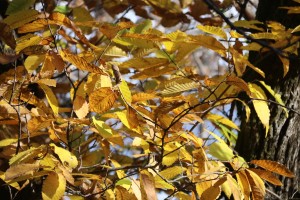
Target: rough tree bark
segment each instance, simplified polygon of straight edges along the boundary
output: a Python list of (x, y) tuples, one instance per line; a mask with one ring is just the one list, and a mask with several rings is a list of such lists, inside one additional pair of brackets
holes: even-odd
[[(274, 192), (282, 199), (296, 199), (300, 198), (300, 190), (299, 186), (300, 178), (300, 116), (296, 112), (300, 113), (300, 57), (290, 59), (290, 70), (286, 77), (282, 78), (282, 65), (277, 55), (269, 52), (264, 54), (250, 53), (250, 60), (265, 71), (267, 78), (266, 82), (281, 94), (286, 106), (293, 109), (289, 111), (289, 117), (286, 118), (283, 110), (276, 105), (270, 105), (271, 111), (270, 129), (267, 137), (265, 137), (265, 131), (254, 112), (251, 114), (250, 122), (246, 123), (245, 120), (241, 119), (241, 131), (238, 138), (236, 148), (240, 155), (244, 157), (248, 161), (252, 159), (265, 159), (278, 161), (295, 173), (295, 179), (280, 177), (284, 185), (281, 187), (275, 187), (269, 186), (268, 189)], [(287, 15), (287, 11), (277, 7), (283, 6), (292, 5), (293, 0), (260, 0), (256, 17), (260, 21), (276, 21), (281, 23), (285, 26), (291, 28), (299, 25), (300, 21), (298, 16), (294, 15)], [(245, 77), (249, 82), (260, 78), (254, 73), (250, 72)], [(268, 193), (265, 199), (276, 199), (275, 195)]]

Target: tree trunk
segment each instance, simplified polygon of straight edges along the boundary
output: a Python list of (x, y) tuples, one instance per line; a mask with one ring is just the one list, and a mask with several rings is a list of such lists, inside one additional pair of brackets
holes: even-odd
[[(300, 115), (296, 112), (300, 113), (300, 62), (299, 58), (290, 60), (290, 72), (282, 79), (283, 72), (281, 62), (276, 55), (269, 52), (264, 54), (254, 53), (250, 53), (250, 61), (265, 71), (266, 75), (266, 81), (276, 91), (281, 94), (286, 106), (290, 109), (288, 118), (286, 118), (283, 109), (274, 104), (270, 104), (271, 117), (270, 120), (270, 129), (266, 138), (265, 131), (253, 110), (252, 114), (248, 123), (241, 119), (241, 131), (238, 137), (236, 148), (240, 155), (249, 161), (253, 159), (265, 159), (277, 161), (283, 164), (296, 174), (294, 179), (281, 177), (283, 187), (268, 186), (268, 190), (274, 192), (282, 199), (293, 199), (300, 198), (300, 190), (299, 186), (300, 178)], [(277, 21), (288, 27), (294, 27), (300, 24), (299, 16), (287, 15), (286, 11), (277, 7), (291, 5), (292, 1), (286, 0), (260, 0), (257, 12), (257, 19), (260, 21)], [(246, 81), (251, 81), (259, 79), (258, 75), (250, 71), (245, 77)], [(275, 199), (277, 198), (268, 191), (266, 199)]]

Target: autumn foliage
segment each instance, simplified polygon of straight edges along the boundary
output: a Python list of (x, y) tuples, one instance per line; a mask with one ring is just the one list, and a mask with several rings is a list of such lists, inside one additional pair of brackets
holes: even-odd
[[(0, 177), (3, 183), (1, 189), (10, 188), (9, 196), (14, 197), (33, 184), (40, 188), (39, 198), (53, 200), (66, 196), (72, 199), (157, 199), (162, 195), (169, 198), (214, 200), (222, 196), (235, 199), (263, 199), (266, 192), (265, 181), (278, 186), (282, 185), (278, 175), (292, 178), (293, 174), (281, 164), (268, 160), (254, 160), (247, 162), (233, 150), (239, 130), (238, 121), (233, 119), (233, 114), (227, 115), (228, 109), (233, 102), (243, 107), (244, 117), (248, 118), (251, 112), (255, 112), (268, 137), (270, 114), (269, 108), (270, 100), (288, 113), (280, 95), (264, 82), (265, 73), (248, 60), (248, 51), (268, 52), (278, 50), (278, 57), (282, 62), (283, 78), (289, 70), (289, 55), (297, 51), (297, 34), (300, 28), (291, 30), (276, 22), (268, 22), (266, 31), (259, 21), (236, 20), (228, 24), (213, 9), (226, 10), (235, 2), (229, 1), (217, 2), (206, 0), (183, 0), (179, 1), (163, 0), (129, 0), (117, 1), (105, 0), (99, 5), (95, 2), (73, 1), (65, 5), (57, 5), (51, 0), (12, 0), (9, 4), (5, 15), (0, 22), (1, 31), (0, 106)], [(224, 70), (213, 74), (200, 74), (192, 57), (198, 50), (212, 52)], [(248, 70), (252, 70), (262, 78), (253, 82), (246, 82), (242, 75)], [(139, 18), (138, 22), (129, 19), (129, 12)]]

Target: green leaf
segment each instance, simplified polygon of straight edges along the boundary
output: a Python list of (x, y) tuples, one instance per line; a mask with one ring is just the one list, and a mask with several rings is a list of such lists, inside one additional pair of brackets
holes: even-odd
[(9, 15), (14, 14), (20, 11), (25, 10), (27, 9), (35, 3), (35, 0), (12, 0), (14, 1), (10, 2), (8, 7), (6, 11), (6, 15)]
[(275, 98), (276, 102), (280, 104), (285, 112), (286, 117), (288, 117), (288, 112), (287, 108), (286, 108), (284, 103), (282, 99), (281, 100), (281, 96), (280, 94), (275, 92), (272, 88), (263, 81), (260, 81), (260, 82), (271, 95)]

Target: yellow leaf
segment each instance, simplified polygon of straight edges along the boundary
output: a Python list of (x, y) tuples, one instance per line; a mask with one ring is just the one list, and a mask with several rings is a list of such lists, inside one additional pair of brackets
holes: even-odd
[(263, 180), (255, 173), (250, 170), (248, 170), (246, 169), (245, 171), (251, 188), (253, 200), (263, 200), (265, 195), (265, 186)]
[(240, 188), (245, 200), (249, 200), (250, 198), (250, 185), (248, 181), (247, 177), (244, 170), (241, 170), (243, 171), (239, 171), (236, 175), (237, 179), (237, 182)]
[(126, 102), (127, 103), (130, 105), (131, 105), (132, 99), (131, 93), (126, 81), (124, 80), (123, 79), (119, 85), (119, 89), (123, 98)]
[(221, 123), (229, 127), (234, 129), (239, 130), (239, 127), (233, 122), (231, 120), (220, 115), (213, 114), (209, 113), (210, 114), (206, 114), (208, 115), (206, 116), (208, 120), (217, 121), (215, 122)]
[(61, 53), (60, 54), (63, 60), (64, 60), (71, 63), (77, 67), (78, 69), (83, 70), (94, 73), (98, 74), (102, 74), (106, 75), (106, 74), (100, 66), (99, 67), (89, 63), (83, 58), (78, 56), (71, 53), (67, 50), (63, 50), (59, 52)]
[(279, 56), (280, 59), (283, 65), (283, 77), (285, 77), (289, 70), (290, 60), (282, 56)]
[(139, 93), (132, 95), (132, 102), (137, 102), (151, 100), (158, 97), (156, 95), (155, 93), (146, 93), (140, 92), (142, 93)]
[(214, 26), (210, 26), (206, 25), (206, 26), (199, 25), (196, 27), (204, 32), (216, 35), (226, 40), (227, 40), (227, 36), (223, 29), (219, 27)]
[(199, 196), (201, 196), (205, 190), (206, 191), (208, 188), (212, 187), (212, 182), (211, 180), (207, 181), (204, 180), (204, 181), (197, 183), (196, 184), (196, 190)]
[(44, 30), (46, 28), (48, 24), (46, 19), (38, 19), (30, 23), (25, 24), (18, 28), (18, 32), (21, 33), (35, 32), (37, 31)]
[(236, 86), (240, 88), (244, 91), (249, 95), (250, 95), (250, 91), (248, 86), (246, 82), (242, 79), (236, 76), (234, 76), (230, 75), (232, 76), (227, 76), (226, 78), (226, 82), (228, 85), (232, 85)]
[(112, 137), (110, 136), (114, 135), (114, 131), (104, 122), (100, 120), (96, 119), (96, 118), (94, 115), (92, 118), (93, 123), (97, 129), (99, 133), (102, 137), (107, 138)]
[(19, 139), (9, 138), (8, 139), (4, 139), (0, 141), (0, 148), (5, 147), (17, 142), (18, 140)]
[(267, 160), (252, 160), (250, 163), (254, 164), (267, 170), (272, 171), (270, 172), (276, 173), (280, 175), (292, 178), (294, 177), (294, 174), (283, 165), (275, 161)]
[(76, 97), (73, 103), (73, 108), (78, 118), (81, 119), (85, 118), (89, 111), (88, 103), (86, 101), (84, 97), (80, 96), (76, 96)]
[(89, 97), (89, 103), (90, 109), (92, 112), (103, 113), (107, 111), (113, 107), (113, 105), (117, 98), (117, 96), (114, 91), (110, 88), (101, 88), (92, 92)]
[(230, 160), (234, 157), (233, 150), (229, 148), (229, 146), (224, 142), (213, 142), (209, 147), (209, 151), (208, 153), (217, 158), (221, 160), (222, 161), (226, 161)]
[(140, 129), (138, 129), (140, 128), (136, 126), (136, 127), (133, 126), (134, 124), (135, 123), (130, 121), (132, 120), (128, 118), (128, 114), (127, 113), (129, 112), (123, 111), (121, 112), (116, 112), (116, 114), (123, 124), (129, 129), (134, 131), (138, 133), (141, 133)]
[(248, 170), (250, 170), (257, 174), (258, 176), (274, 185), (278, 186), (282, 186), (282, 183), (281, 182), (272, 172), (260, 169), (251, 168)]
[(27, 47), (34, 46), (34, 45), (38, 45), (42, 39), (40, 36), (35, 35), (31, 34), (28, 34), (24, 36), (19, 38), (17, 41), (17, 45), (15, 49), (15, 50), (17, 54), (21, 52), (21, 51)]
[(37, 83), (42, 84), (53, 87), (56, 87), (56, 80), (54, 79), (39, 79), (37, 82)]
[(60, 200), (61, 198), (64, 194), (66, 187), (66, 180), (62, 174), (60, 173), (51, 172), (47, 177), (43, 183), (42, 192), (42, 196), (43, 200)]
[(194, 36), (190, 35), (189, 36), (191, 39), (191, 44), (196, 44), (202, 46), (206, 48), (208, 48), (216, 52), (222, 56), (226, 56), (226, 49), (222, 43), (220, 42), (215, 38), (211, 36), (205, 35), (198, 35)]
[(248, 61), (249, 60), (237, 51), (232, 48), (230, 48), (230, 51), (233, 57), (233, 59), (236, 71), (238, 76), (242, 76), (246, 68), (246, 66), (249, 66), (251, 68), (263, 77), (265, 77), (265, 75), (263, 71), (256, 67)]
[[(252, 101), (256, 112), (258, 116), (258, 117), (266, 129), (266, 136), (267, 134), (269, 129), (270, 111), (267, 102), (266, 103), (267, 98), (265, 93), (258, 85), (249, 83), (249, 88), (251, 92), (251, 96), (250, 97), (254, 99)], [(254, 100), (257, 99), (259, 100)]]
[(76, 168), (78, 164), (78, 161), (75, 155), (74, 155), (69, 151), (63, 148), (59, 147), (52, 143), (49, 145), (54, 149), (54, 153), (58, 156), (64, 166), (69, 167), (72, 169)]
[(203, 192), (201, 196), (201, 200), (215, 200), (219, 197), (221, 193), (221, 189), (220, 186), (213, 186), (209, 188)]
[(32, 55), (28, 56), (25, 60), (24, 65), (25, 67), (29, 74), (30, 73), (31, 73), (44, 61), (45, 57), (44, 55)]
[(266, 89), (267, 89), (270, 94), (275, 98), (276, 102), (280, 104), (285, 112), (286, 117), (288, 117), (288, 111), (286, 107), (283, 106), (285, 106), (280, 94), (275, 92), (272, 88), (263, 81), (259, 81), (265, 88)]
[(57, 99), (55, 95), (51, 89), (47, 85), (43, 84), (39, 84), (40, 86), (43, 90), (44, 91), (49, 104), (50, 104), (50, 106), (52, 110), (55, 115), (58, 115), (59, 112), (59, 108)]
[(184, 167), (178, 166), (175, 166), (168, 168), (158, 173), (162, 176), (162, 177), (168, 180), (168, 179), (172, 179), (181, 174), (185, 172), (186, 170), (186, 168)]

